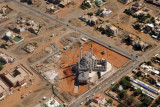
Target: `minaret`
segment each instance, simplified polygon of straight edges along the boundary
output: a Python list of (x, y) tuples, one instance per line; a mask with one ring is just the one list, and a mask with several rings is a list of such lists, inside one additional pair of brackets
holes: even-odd
[(80, 45), (80, 60), (82, 57), (82, 49)]

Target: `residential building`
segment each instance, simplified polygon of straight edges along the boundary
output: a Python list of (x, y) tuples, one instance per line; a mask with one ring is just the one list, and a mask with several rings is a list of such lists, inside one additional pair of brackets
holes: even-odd
[(117, 36), (119, 32), (119, 29), (118, 28), (114, 26), (109, 23), (105, 22), (107, 23), (104, 23), (99, 26), (98, 25), (99, 30), (103, 32), (109, 36)]
[(101, 8), (100, 11), (101, 12), (100, 16), (104, 17), (111, 13), (113, 12), (105, 7), (103, 8)]
[(160, 27), (160, 16), (156, 17), (155, 18), (155, 25), (159, 25)]
[(69, 0), (61, 0), (59, 4), (60, 7), (64, 7), (70, 4), (72, 2)]
[(126, 37), (125, 41), (128, 45), (132, 45), (135, 50), (139, 50), (144, 51), (147, 46), (148, 46), (148, 44), (140, 40), (136, 35), (130, 34)]
[(9, 19), (8, 17), (2, 14), (0, 14), (0, 23), (4, 22)]
[(117, 0), (125, 4), (128, 4), (134, 1), (132, 0)]
[(16, 59), (5, 54), (0, 52), (0, 62), (2, 63), (6, 63), (4, 64), (9, 63), (15, 62), (14, 61), (14, 59)]
[(146, 6), (147, 5), (143, 2), (136, 2), (136, 3), (132, 5), (130, 9), (136, 11), (141, 10), (139, 9), (144, 9)]
[(9, 14), (11, 11), (9, 7), (7, 6), (9, 5), (2, 5), (1, 10), (0, 8), (0, 13), (4, 15)]
[(138, 11), (133, 14), (134, 17), (143, 16), (141, 15), (147, 16), (148, 14), (148, 13), (141, 10)]
[(96, 25), (97, 24), (98, 24), (99, 19), (95, 16), (91, 16), (86, 14), (84, 15), (81, 17), (80, 16), (80, 20), (81, 20), (92, 26)]

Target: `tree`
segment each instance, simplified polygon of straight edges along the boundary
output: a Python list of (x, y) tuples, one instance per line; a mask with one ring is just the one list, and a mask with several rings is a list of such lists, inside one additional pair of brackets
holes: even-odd
[(157, 107), (158, 106), (155, 102), (151, 107)]
[(126, 76), (125, 79), (129, 81), (130, 81), (130, 77)]
[(145, 63), (149, 66), (153, 65), (152, 64), (152, 62), (150, 61), (146, 62)]
[(2, 67), (4, 66), (0, 65), (0, 71), (4, 68)]
[(152, 103), (152, 99), (149, 97), (145, 95), (143, 101), (143, 105), (148, 106)]
[(139, 70), (136, 74), (137, 77), (140, 77), (142, 74), (141, 70), (140, 72)]
[(110, 98), (107, 102), (111, 104), (112, 104), (113, 100), (111, 99)]
[(96, 6), (100, 6), (101, 2), (102, 1), (96, 0), (95, 2)]
[(152, 84), (156, 84), (156, 80), (152, 78), (148, 78), (148, 81)]
[(90, 99), (89, 99), (86, 103), (85, 105), (87, 106), (94, 100)]
[(119, 87), (119, 86), (118, 82), (112, 89), (113, 92), (117, 92)]
[(98, 17), (101, 13), (101, 12), (99, 8), (96, 14)]
[(44, 104), (44, 107), (50, 107), (46, 104)]
[(124, 107), (124, 105), (122, 104), (118, 104), (118, 106), (116, 107)]
[(5, 48), (5, 44), (2, 43), (1, 46), (1, 48)]
[(87, 14), (87, 15), (92, 16), (94, 15), (92, 14), (94, 13), (90, 12), (88, 13)]
[(137, 95), (142, 94), (142, 90), (139, 88), (135, 90), (134, 95), (135, 96), (139, 96)]
[(122, 85), (124, 89), (127, 89), (131, 87), (132, 86), (130, 82), (131, 81), (126, 80), (126, 78), (122, 78), (119, 83), (121, 84), (119, 85)]
[(135, 100), (133, 96), (129, 96), (129, 97), (126, 102), (128, 105), (131, 105)]
[(119, 97), (122, 99), (127, 97), (127, 95), (126, 91), (122, 90), (121, 92), (120, 90)]

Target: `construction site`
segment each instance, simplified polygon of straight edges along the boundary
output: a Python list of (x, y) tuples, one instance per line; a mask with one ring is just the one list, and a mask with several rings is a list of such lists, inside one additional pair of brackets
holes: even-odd
[(80, 38), (81, 36), (80, 35), (76, 35), (76, 33), (69, 33), (68, 36), (62, 37), (56, 45), (58, 50), (54, 50), (53, 53), (32, 64), (32, 68), (44, 77), (46, 80), (52, 84), (54, 89), (54, 93), (64, 100), (66, 102), (72, 101), (66, 99), (72, 99), (79, 96), (80, 95), (92, 87), (99, 82), (104, 78), (107, 76), (111, 76), (112, 74), (116, 72), (116, 70), (120, 68), (130, 61), (128, 58), (94, 41), (88, 39)]

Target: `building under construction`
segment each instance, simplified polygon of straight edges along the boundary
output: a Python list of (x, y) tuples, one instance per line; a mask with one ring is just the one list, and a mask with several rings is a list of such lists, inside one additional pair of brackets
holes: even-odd
[(93, 53), (93, 48), (91, 45), (91, 52), (87, 52), (86, 51), (85, 56), (82, 57), (81, 51), (81, 47), (80, 50), (80, 59), (78, 56), (78, 62), (77, 62), (75, 67), (74, 65), (74, 70), (76, 73), (76, 81), (77, 85), (79, 84), (83, 84), (88, 83), (89, 77), (89, 73), (93, 72), (97, 72), (97, 74), (101, 75), (101, 72), (105, 72), (107, 68), (107, 61), (104, 59), (99, 60), (99, 59), (94, 58)]

